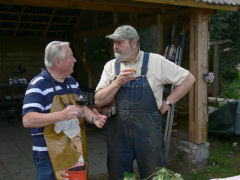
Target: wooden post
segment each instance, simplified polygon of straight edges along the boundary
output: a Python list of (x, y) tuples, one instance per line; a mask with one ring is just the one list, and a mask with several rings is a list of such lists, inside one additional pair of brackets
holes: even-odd
[[(87, 72), (89, 76), (90, 77), (94, 87), (96, 87), (97, 83), (97, 81), (95, 75), (91, 69), (85, 61), (83, 46), (84, 44), (83, 39), (81, 39), (80, 44), (82, 46), (77, 46), (77, 43), (73, 43), (72, 46), (74, 50), (75, 51), (77, 56), (79, 57), (80, 61), (75, 62), (77, 63), (81, 62), (84, 68)], [(74, 73), (78, 73), (77, 71)], [(76, 74), (77, 76), (79, 75), (77, 74)]]
[(114, 28), (117, 28), (119, 22), (118, 21), (118, 13), (116, 12), (114, 12)]
[(211, 43), (209, 44), (214, 46), (214, 56), (213, 71), (214, 75), (213, 88), (213, 96), (216, 97), (219, 95), (219, 88), (220, 84), (219, 81), (220, 77), (219, 68), (219, 45), (226, 43), (232, 42), (231, 40), (227, 39), (225, 40), (220, 40), (212, 42), (209, 42)]
[(195, 83), (193, 87), (190, 91), (189, 98), (189, 140), (194, 143), (198, 144), (206, 142), (207, 138), (207, 123), (208, 119), (207, 108), (207, 84), (203, 78), (203, 73), (206, 73), (208, 70), (208, 28), (209, 16), (210, 14), (208, 10), (198, 8), (194, 8), (190, 17), (190, 72), (194, 75), (196, 79)]
[(161, 15), (157, 15), (157, 52), (158, 54), (162, 54), (163, 56), (162, 52), (163, 54), (163, 24), (161, 20)]
[(218, 49), (219, 51), (219, 46), (220, 45), (216, 44), (214, 46), (214, 56), (213, 71), (214, 75), (213, 90), (213, 96), (216, 97), (219, 95), (219, 74), (220, 76), (219, 71), (219, 54)]
[(6, 70), (5, 66), (6, 58), (5, 60), (6, 56), (6, 41), (2, 40), (0, 43), (0, 53), (1, 51), (0, 56), (0, 63), (1, 73), (0, 82), (3, 82), (9, 79), (6, 78)]

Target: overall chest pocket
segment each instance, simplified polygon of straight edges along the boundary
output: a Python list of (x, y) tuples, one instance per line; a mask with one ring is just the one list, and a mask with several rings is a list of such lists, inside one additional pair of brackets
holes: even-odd
[(133, 104), (139, 104), (144, 102), (144, 84), (142, 80), (143, 79), (136, 79), (136, 80), (129, 82), (128, 93), (128, 99), (132, 101), (130, 102)]

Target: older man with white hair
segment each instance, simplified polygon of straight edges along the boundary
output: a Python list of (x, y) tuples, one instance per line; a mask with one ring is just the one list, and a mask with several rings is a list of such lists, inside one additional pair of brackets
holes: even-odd
[(80, 106), (76, 104), (83, 98), (79, 85), (74, 78), (70, 76), (73, 71), (74, 64), (76, 61), (68, 42), (54, 41), (48, 44), (45, 49), (45, 60), (44, 60), (46, 68), (42, 70), (40, 74), (33, 78), (29, 84), (25, 94), (22, 111), (24, 127), (31, 128), (31, 134), (33, 138), (33, 157), (35, 165), (37, 169), (37, 180), (50, 180), (63, 178), (65, 170), (77, 165), (80, 166), (87, 167), (86, 146), (86, 137), (84, 121), (82, 117), (83, 115), (87, 121), (94, 124), (100, 128), (104, 125), (107, 117), (103, 115), (99, 114), (97, 110), (90, 110), (87, 106), (83, 105)]

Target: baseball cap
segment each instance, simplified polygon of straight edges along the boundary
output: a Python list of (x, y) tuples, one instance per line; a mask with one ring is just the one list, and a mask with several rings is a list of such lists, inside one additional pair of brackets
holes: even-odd
[(139, 40), (139, 37), (137, 32), (135, 28), (129, 25), (121, 25), (123, 26), (119, 26), (114, 32), (114, 33), (107, 36), (105, 37), (108, 38), (115, 40), (121, 41), (127, 39), (135, 39)]

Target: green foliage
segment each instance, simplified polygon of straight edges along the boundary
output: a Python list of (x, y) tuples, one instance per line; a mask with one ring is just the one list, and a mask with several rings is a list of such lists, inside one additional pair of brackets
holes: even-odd
[[(176, 172), (180, 173), (185, 180), (208, 180), (214, 178), (224, 178), (239, 175), (240, 163), (239, 165), (240, 159), (240, 138), (236, 139), (236, 137), (210, 137), (209, 136), (208, 141), (210, 144), (210, 154), (208, 160), (205, 164), (195, 165), (185, 161), (176, 159), (170, 163), (168, 164), (168, 168), (170, 168)], [(237, 143), (236, 146), (232, 144)]]
[[(234, 66), (240, 62), (240, 24), (240, 8), (237, 12), (225, 11), (217, 11), (217, 13), (211, 16), (210, 21), (210, 40), (211, 42), (219, 40), (224, 40), (228, 39), (232, 41), (231, 43), (226, 43), (219, 46), (219, 65), (220, 79), (223, 86), (222, 89), (222, 96), (226, 98), (230, 98), (239, 99), (240, 94), (239, 89), (239, 83), (236, 83), (237, 77), (237, 72)], [(210, 54), (210, 58), (209, 71), (213, 71), (213, 46), (211, 46)], [(227, 48), (231, 51), (222, 51)]]
[(230, 83), (226, 84), (226, 85), (223, 90), (223, 96), (227, 98), (236, 99), (240, 99), (240, 72), (238, 72), (238, 75), (237, 80), (236, 80), (232, 83)]
[(225, 105), (226, 104), (228, 103), (226, 102), (219, 102), (218, 107), (219, 108)]
[(172, 172), (171, 170), (164, 168), (158, 168), (157, 172), (153, 174), (144, 180), (146, 180), (150, 179), (155, 180), (183, 180), (183, 179), (180, 174)]
[(122, 180), (136, 180), (136, 175), (133, 173), (124, 172), (124, 179)]
[(103, 36), (95, 36), (97, 37), (85, 38), (84, 41), (86, 55), (86, 59), (89, 60), (94, 60), (96, 59), (100, 61), (108, 61), (111, 57), (110, 50), (111, 52), (110, 48), (112, 48), (112, 41), (111, 41), (107, 39)]
[[(149, 179), (156, 180), (183, 180), (183, 179), (180, 174), (172, 172), (171, 170), (164, 168), (159, 168), (158, 167), (157, 172), (154, 173), (145, 179), (143, 180), (151, 180)], [(130, 173), (126, 172), (124, 174), (124, 179), (122, 180), (136, 180), (136, 177), (134, 173)]]
[(235, 12), (231, 11), (222, 11), (218, 10), (216, 14), (212, 15), (210, 19), (210, 35), (211, 41), (217, 40), (230, 39), (236, 42), (239, 42), (240, 38), (240, 30), (239, 32), (240, 27), (240, 23), (239, 19), (240, 17), (240, 10), (239, 10)]

